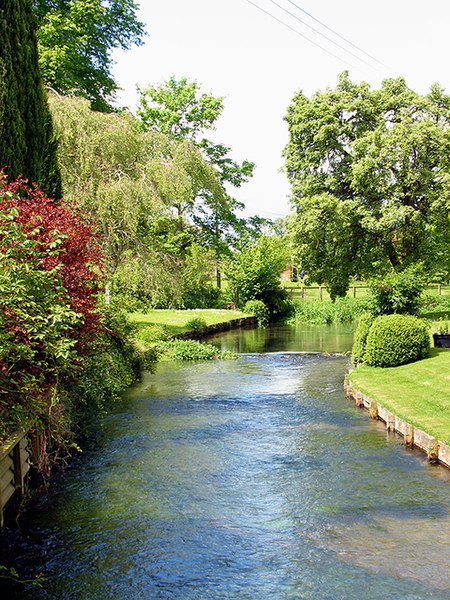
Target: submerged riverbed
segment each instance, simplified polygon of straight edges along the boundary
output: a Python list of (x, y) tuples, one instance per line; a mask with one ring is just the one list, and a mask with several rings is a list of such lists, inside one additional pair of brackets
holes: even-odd
[(18, 565), (27, 573), (43, 571), (49, 579), (43, 590), (22, 589), (17, 598), (104, 599), (310, 598), (315, 599), (448, 599), (450, 595), (450, 473), (442, 467), (429, 465), (420, 454), (405, 449), (400, 438), (390, 433), (345, 399), (342, 383), (349, 359), (344, 356), (301, 355), (290, 352), (312, 350), (343, 353), (349, 349), (348, 331), (328, 329), (328, 337), (289, 328), (225, 333), (213, 341), (222, 348), (248, 352), (235, 361), (188, 364), (161, 363), (156, 375), (149, 375), (125, 397), (105, 419), (98, 446), (72, 463), (51, 501), (36, 513)]

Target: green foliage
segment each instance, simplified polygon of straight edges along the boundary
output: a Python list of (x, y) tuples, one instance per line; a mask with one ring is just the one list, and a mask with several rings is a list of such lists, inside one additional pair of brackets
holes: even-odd
[(426, 272), (450, 273), (450, 264), (447, 249), (450, 239), (449, 217), (450, 165), (447, 159), (450, 143), (450, 99), (438, 85), (433, 86), (428, 94), (422, 96), (408, 88), (402, 78), (384, 80), (379, 90), (372, 90), (367, 83), (354, 84), (344, 72), (335, 89), (318, 92), (308, 99), (301, 91), (295, 96), (286, 116), (291, 139), (285, 150), (287, 172), (291, 183), (297, 211), (291, 229), (301, 263), (313, 279), (327, 285), (332, 297), (345, 294), (350, 277), (367, 278), (393, 270), (400, 271), (419, 261), (423, 261)]
[(65, 393), (64, 401), (66, 412), (70, 415), (71, 427), (77, 437), (86, 437), (95, 431), (98, 425), (98, 418), (118, 396), (140, 377), (141, 371), (145, 369), (154, 372), (158, 358), (155, 349), (139, 350), (132, 340), (136, 336), (137, 325), (131, 322), (124, 311), (115, 303), (102, 307), (102, 330), (80, 356), (63, 382)]
[(243, 206), (227, 193), (225, 183), (238, 188), (252, 176), (255, 164), (245, 160), (240, 164), (229, 158), (230, 148), (222, 144), (214, 143), (203, 137), (204, 131), (212, 129), (223, 110), (223, 98), (200, 92), (200, 86), (195, 82), (189, 82), (186, 77), (178, 80), (173, 77), (159, 86), (151, 86), (141, 91), (140, 102), (137, 112), (142, 130), (159, 132), (179, 141), (188, 140), (199, 149), (203, 157), (212, 167), (220, 184), (220, 190), (203, 189), (198, 192), (198, 200), (195, 204), (196, 210), (192, 212), (193, 222), (201, 229), (203, 241), (215, 250), (217, 256), (227, 252), (227, 247), (238, 231), (244, 227), (244, 222), (236, 217), (235, 211)]
[(194, 340), (175, 339), (171, 341), (158, 343), (156, 347), (160, 355), (162, 354), (166, 359), (188, 361), (205, 360), (220, 359), (225, 360), (236, 359), (237, 355), (229, 351), (221, 353), (218, 348), (210, 344)]
[(229, 290), (236, 305), (243, 306), (250, 300), (262, 300), (268, 307), (272, 315), (277, 309), (277, 304), (284, 293), (280, 285), (280, 275), (287, 263), (288, 259), (286, 245), (282, 239), (263, 235), (253, 244), (244, 245), (242, 249), (235, 252), (231, 258), (224, 262), (224, 270), (228, 280)]
[(425, 288), (426, 281), (422, 265), (418, 264), (411, 266), (400, 272), (391, 272), (382, 279), (369, 282), (370, 286), (371, 296), (369, 300), (369, 306), (372, 313), (376, 315), (398, 313), (412, 313), (417, 311), (420, 304), (420, 296)]
[(301, 208), (294, 217), (288, 220), (288, 230), (295, 255), (301, 263), (303, 269), (320, 285), (324, 284), (333, 301), (338, 297), (344, 297), (348, 291), (350, 278), (359, 269), (358, 264), (363, 268), (364, 258), (361, 253), (364, 247), (356, 243), (361, 226), (360, 215), (356, 203), (351, 199), (340, 199), (328, 193), (303, 198)]
[(449, 324), (448, 320), (445, 320), (441, 318), (438, 323), (436, 328), (436, 332), (441, 335), (444, 335), (449, 333)]
[(34, 0), (33, 4), (39, 27), (38, 34), (40, 57), (40, 65), (45, 82), (60, 93), (85, 96), (96, 110), (111, 110), (110, 103), (118, 86), (111, 75), (112, 58), (111, 53), (115, 48), (127, 49), (134, 44), (141, 45), (144, 32), (144, 27), (137, 17), (138, 6), (134, 0), (66, 0), (62, 1), (44, 0)]
[(52, 414), (48, 407), (49, 399), (56, 404), (58, 395), (54, 385), (76, 358), (75, 343), (72, 333), (82, 317), (71, 309), (69, 294), (62, 284), (60, 276), (60, 264), (51, 269), (44, 268), (43, 263), (54, 260), (60, 254), (63, 237), (55, 230), (52, 242), (45, 244), (40, 243), (25, 231), (23, 226), (17, 222), (18, 208), (0, 212), (0, 237), (2, 252), (0, 259), (0, 295), (1, 299), (0, 324), (0, 387), (3, 395), (0, 404), (0, 438), (21, 426), (29, 426), (37, 421), (47, 425)]
[(140, 91), (140, 100), (137, 112), (143, 131), (154, 130), (179, 140), (189, 139), (202, 149), (210, 162), (215, 165), (218, 170), (222, 182), (227, 182), (238, 187), (252, 175), (254, 164), (246, 160), (240, 165), (230, 159), (227, 155), (231, 149), (219, 144), (215, 144), (202, 137), (204, 131), (214, 129), (214, 125), (224, 109), (223, 97), (217, 97), (204, 93), (200, 93), (200, 86), (195, 82), (190, 82), (183, 76), (179, 81), (173, 77), (159, 86), (150, 86), (146, 89)]
[(32, 13), (32, 0), (9, 0), (2, 3), (0, 9), (0, 110), (0, 168), (6, 168), (10, 179), (15, 179), (20, 175), (39, 185), (49, 197), (61, 198), (61, 179), (56, 155), (57, 144), (53, 130), (52, 120), (47, 103), (47, 97), (40, 77), (34, 17)]
[(198, 245), (192, 246), (200, 232), (192, 223), (205, 194), (219, 201), (223, 192), (215, 172), (192, 143), (170, 139), (160, 133), (139, 131), (133, 116), (127, 113), (105, 114), (93, 112), (86, 101), (78, 98), (61, 98), (51, 96), (51, 106), (60, 136), (60, 159), (66, 198), (88, 213), (98, 222), (107, 259), (107, 272), (111, 290), (122, 297), (131, 306), (135, 301), (135, 307), (210, 306), (215, 304), (218, 295), (210, 283), (216, 258)]
[(206, 320), (200, 317), (195, 317), (186, 322), (186, 326), (188, 330), (189, 331), (200, 332), (204, 330), (207, 326)]
[(137, 330), (135, 336), (138, 341), (146, 344), (150, 344), (154, 343), (158, 341), (167, 341), (170, 337), (170, 332), (167, 325), (154, 324), (148, 325), (141, 329)]
[(159, 347), (164, 351), (166, 357), (175, 360), (191, 361), (192, 360), (209, 360), (218, 358), (220, 351), (213, 345), (200, 342), (196, 340), (185, 340), (177, 339), (163, 344)]
[(352, 349), (352, 362), (356, 365), (363, 363), (366, 349), (367, 336), (376, 317), (371, 312), (366, 312), (361, 315), (355, 332), (354, 343)]
[(322, 325), (334, 323), (350, 323), (357, 319), (360, 314), (366, 309), (366, 301), (347, 297), (342, 298), (338, 298), (334, 303), (326, 300), (322, 301), (299, 301), (294, 304), (294, 314), (292, 318), (293, 322), (298, 323), (305, 323), (317, 325)]
[(199, 85), (195, 82), (188, 82), (187, 78), (182, 77), (179, 81), (172, 77), (160, 86), (150, 86), (141, 92), (139, 107), (137, 112), (143, 129), (148, 130), (152, 129), (174, 138), (181, 140), (187, 138), (195, 139), (205, 130), (213, 128), (215, 122), (223, 111), (223, 97), (215, 97), (209, 94), (199, 94)]
[(243, 309), (244, 312), (248, 314), (253, 315), (257, 318), (258, 325), (262, 327), (266, 327), (269, 323), (270, 317), (270, 313), (268, 308), (264, 302), (260, 300), (248, 300)]
[(418, 360), (427, 356), (430, 348), (430, 333), (427, 324), (417, 317), (410, 315), (391, 314), (377, 317), (370, 328), (366, 341), (366, 350), (364, 356), (364, 361), (368, 366), (383, 367), (392, 367)]
[(213, 271), (212, 266), (215, 262), (215, 257), (212, 251), (204, 249), (196, 243), (193, 243), (186, 254), (183, 266), (181, 272), (181, 303), (183, 307), (187, 309), (202, 308), (212, 308), (217, 306), (220, 294), (220, 291), (213, 284)]

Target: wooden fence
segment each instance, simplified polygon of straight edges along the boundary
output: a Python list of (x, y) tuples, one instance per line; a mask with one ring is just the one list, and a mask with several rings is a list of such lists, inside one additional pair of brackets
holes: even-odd
[[(320, 300), (329, 299), (329, 295), (325, 287), (326, 286), (313, 286), (293, 285), (285, 288), (287, 291), (291, 299), (298, 299), (307, 300), (316, 299)], [(437, 296), (450, 295), (450, 286), (438, 284), (434, 284), (427, 287), (424, 293), (430, 296)], [(355, 298), (360, 298), (364, 297), (368, 294), (369, 286), (361, 285), (355, 285), (350, 287), (347, 296)]]
[(23, 495), (25, 488), (25, 477), (30, 468), (30, 458), (29, 441), (26, 432), (17, 432), (4, 443), (0, 445), (0, 527), (3, 527), (4, 521), (4, 517), (3, 512), (6, 504), (14, 494)]

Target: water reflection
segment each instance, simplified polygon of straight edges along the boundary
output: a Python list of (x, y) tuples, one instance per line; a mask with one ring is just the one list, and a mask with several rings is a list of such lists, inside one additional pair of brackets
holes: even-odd
[[(346, 400), (341, 387), (348, 358), (275, 354), (243, 356), (238, 361), (172, 365), (163, 363), (156, 375), (150, 375), (106, 418), (101, 444), (71, 467), (53, 505), (39, 515), (32, 534), (39, 546), (33, 548), (33, 569), (48, 572), (50, 579), (45, 591), (25, 590), (21, 598), (107, 599), (170, 598), (190, 599), (219, 598), (401, 599), (449, 598), (450, 541), (450, 472), (427, 464), (421, 455), (404, 449), (398, 436), (389, 435)], [(25, 551), (22, 567), (31, 561)]]
[(326, 326), (315, 326), (309, 325), (287, 326), (277, 325), (266, 329), (262, 328), (243, 330), (232, 330), (224, 334), (220, 334), (209, 338), (208, 342), (215, 344), (222, 350), (229, 350), (240, 353), (295, 352), (320, 352), (331, 353), (350, 352), (353, 340), (354, 326), (350, 324), (338, 324)]

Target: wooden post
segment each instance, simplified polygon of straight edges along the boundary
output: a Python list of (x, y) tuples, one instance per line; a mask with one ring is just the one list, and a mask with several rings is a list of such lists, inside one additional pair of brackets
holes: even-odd
[(357, 290), (356, 286), (353, 286), (353, 298), (356, 298), (357, 293), (356, 292), (356, 288)]
[(319, 288), (319, 295), (321, 302), (323, 298), (323, 289), (321, 285)]
[(440, 283), (438, 286), (438, 296), (441, 296), (442, 294), (442, 287)]
[(427, 453), (428, 460), (431, 462), (437, 462), (438, 458), (439, 449), (438, 440), (434, 438), (433, 438), (428, 448)]
[(305, 294), (305, 290), (304, 285), (301, 289), (301, 296), (302, 300), (304, 300)]
[(405, 445), (409, 446), (413, 446), (414, 442), (414, 428), (411, 424), (407, 424), (405, 434)]
[(386, 429), (389, 431), (394, 431), (395, 429), (395, 419), (393, 414), (388, 413), (387, 415), (386, 422)]
[(378, 417), (378, 406), (376, 401), (372, 400), (370, 404), (369, 413), (371, 418), (373, 419), (377, 419)]

